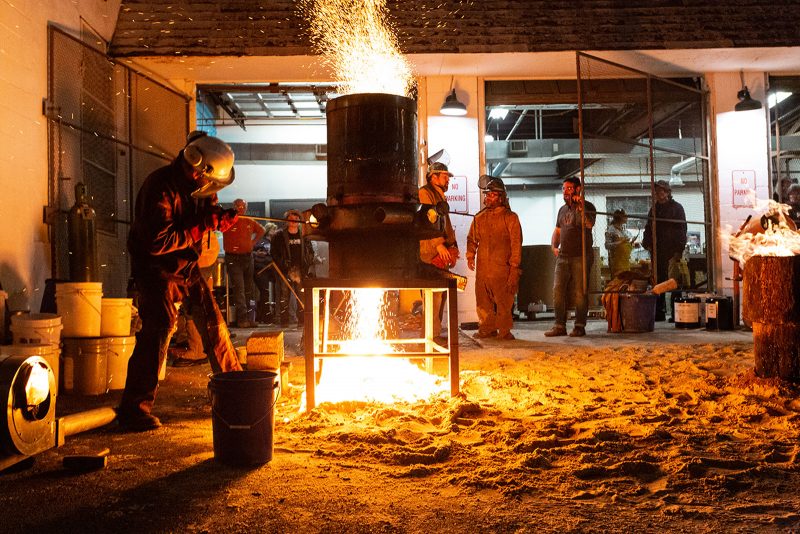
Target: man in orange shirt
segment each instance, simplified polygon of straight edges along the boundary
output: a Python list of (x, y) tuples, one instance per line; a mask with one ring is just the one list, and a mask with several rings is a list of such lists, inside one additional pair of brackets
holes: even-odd
[[(235, 308), (234, 314), (236, 326), (240, 328), (252, 328), (258, 325), (249, 319), (249, 302), (254, 299), (253, 285), (254, 281), (254, 266), (252, 253), (254, 246), (265, 234), (265, 229), (253, 219), (244, 216), (247, 210), (247, 203), (242, 199), (236, 199), (233, 204), (239, 216), (238, 221), (223, 234), (223, 247), (225, 251), (225, 261)], [(233, 323), (232, 318), (228, 318), (228, 324)]]

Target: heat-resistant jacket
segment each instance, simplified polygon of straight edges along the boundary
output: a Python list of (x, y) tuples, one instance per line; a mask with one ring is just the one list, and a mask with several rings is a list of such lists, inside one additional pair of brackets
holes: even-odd
[(503, 205), (495, 208), (482, 210), (475, 217), (471, 225), (467, 238), (467, 249), (466, 256), (468, 261), (472, 259), (477, 255), (476, 272), (480, 276), (504, 273), (508, 275), (512, 269), (518, 269), (521, 262), (522, 233), (518, 215)]
[[(457, 243), (455, 233), (448, 213), (445, 217), (445, 227), (444, 234), (439, 237), (420, 241), (420, 258), (423, 263), (431, 263), (438, 254), (437, 249), (438, 245), (443, 244), (448, 248), (457, 247)], [(418, 196), (421, 204), (437, 205), (439, 202), (446, 201), (444, 194), (441, 190), (431, 184), (428, 184), (419, 189)]]
[(202, 223), (201, 215), (206, 203), (215, 203), (216, 199), (195, 199), (190, 196), (197, 184), (185, 175), (181, 167), (182, 154), (168, 165), (160, 168), (148, 176), (143, 183), (137, 196), (133, 221), (128, 240), (128, 248), (131, 255), (132, 270), (135, 277), (153, 277), (164, 278), (174, 276), (188, 278), (191, 270), (196, 267), (201, 243), (195, 242), (191, 235), (190, 229)]

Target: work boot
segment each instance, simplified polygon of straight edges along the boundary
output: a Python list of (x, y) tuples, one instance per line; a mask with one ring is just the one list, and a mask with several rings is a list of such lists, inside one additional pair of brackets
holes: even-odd
[(514, 335), (510, 332), (507, 333), (499, 337), (499, 339), (504, 340), (514, 340), (516, 339)]
[(498, 334), (497, 330), (494, 330), (490, 332), (483, 332), (479, 330), (479, 331), (474, 334), (473, 338), (477, 339), (481, 339), (493, 337), (496, 337)]
[(552, 337), (563, 336), (567, 335), (567, 332), (565, 326), (559, 325), (554, 325), (552, 328), (544, 332), (544, 337)]
[(127, 432), (142, 432), (156, 429), (162, 426), (159, 418), (151, 414), (139, 414), (135, 416), (118, 416), (118, 422), (121, 429)]
[(582, 326), (575, 325), (571, 332), (569, 334), (570, 337), (581, 337), (586, 335), (585, 328)]

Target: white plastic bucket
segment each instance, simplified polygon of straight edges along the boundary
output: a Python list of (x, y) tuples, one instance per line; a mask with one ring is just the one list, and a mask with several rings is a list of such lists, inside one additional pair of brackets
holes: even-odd
[(128, 362), (134, 349), (136, 340), (135, 336), (127, 336), (125, 337), (108, 337), (108, 344), (107, 375), (107, 385), (109, 390), (117, 390), (124, 389), (127, 375)]
[(107, 368), (108, 362), (108, 338), (95, 337), (97, 338), (70, 338), (64, 339), (63, 378), (64, 391), (71, 392), (82, 395), (96, 395), (105, 394), (108, 389), (107, 378), (108, 372)]
[(101, 336), (116, 337), (130, 337), (132, 310), (132, 299), (128, 298), (101, 298)]
[(68, 283), (58, 283), (55, 290), (57, 309), (62, 318), (63, 327), (62, 336), (66, 338), (82, 338), (99, 337), (101, 330), (101, 317), (102, 283), (98, 282), (73, 282)]
[(14, 344), (12, 345), (0, 346), (0, 354), (11, 356), (39, 356), (46, 360), (52, 369), (57, 387), (58, 388), (60, 373), (60, 355), (61, 351), (58, 344)]
[(48, 313), (35, 313), (31, 314), (25, 313), (23, 314), (17, 314), (12, 316), (10, 329), (13, 334), (13, 344), (59, 344), (63, 327), (61, 318), (59, 315)]

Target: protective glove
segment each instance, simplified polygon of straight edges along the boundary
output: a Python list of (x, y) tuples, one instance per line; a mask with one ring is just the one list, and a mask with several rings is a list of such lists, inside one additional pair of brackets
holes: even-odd
[(194, 242), (200, 241), (207, 230), (218, 230), (220, 226), (220, 221), (223, 215), (227, 211), (236, 211), (234, 210), (225, 210), (221, 207), (217, 205), (209, 205), (197, 214), (198, 222), (189, 228), (189, 232)]
[(225, 232), (233, 226), (237, 222), (239, 217), (238, 212), (234, 209), (228, 209), (222, 211), (218, 218), (217, 227), (216, 229), (222, 232)]

